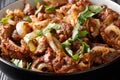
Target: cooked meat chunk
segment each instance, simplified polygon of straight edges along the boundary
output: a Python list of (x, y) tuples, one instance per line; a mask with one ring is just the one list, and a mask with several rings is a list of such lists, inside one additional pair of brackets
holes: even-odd
[(89, 53), (84, 53), (86, 54), (82, 54), (79, 59), (79, 66), (81, 70), (83, 70), (90, 69), (92, 64), (91, 60), (92, 58), (91, 59), (91, 54)]
[(47, 40), (45, 36), (41, 36), (43, 37), (37, 37), (38, 45), (36, 51), (35, 50), (34, 55), (39, 55), (43, 54), (46, 50), (48, 46)]
[(63, 23), (62, 22), (60, 29), (56, 31), (56, 36), (60, 42), (62, 42), (69, 38), (72, 34), (73, 27), (69, 24)]
[(55, 57), (55, 51), (54, 53), (52, 49), (48, 47), (45, 53), (44, 58), (44, 62), (52, 62), (52, 61)]
[(120, 19), (119, 19), (115, 21), (114, 20), (113, 24), (120, 28)]
[(52, 61), (55, 57), (55, 51), (54, 53), (52, 49), (48, 47), (46, 51), (44, 56), (36, 59), (32, 65), (31, 68), (33, 70), (43, 72), (49, 72), (53, 71), (52, 65), (55, 65), (51, 63), (53, 62)]
[(16, 45), (15, 44), (14, 42), (7, 38), (8, 39), (3, 39), (1, 44), (2, 50), (2, 55), (1, 53), (2, 57), (6, 58), (4, 59), (10, 58), (23, 59), (25, 59), (29, 57), (29, 49), (28, 51), (27, 47), (23, 46), (20, 47)]
[(14, 30), (16, 28), (10, 25), (4, 25), (6, 26), (2, 25), (0, 28), (0, 35), (2, 39), (7, 38), (11, 38), (12, 34), (12, 33)]
[(39, 58), (33, 62), (32, 67), (31, 65), (31, 70), (37, 71), (40, 72), (53, 72), (53, 69), (51, 64), (47, 63), (44, 62), (44, 58), (42, 57)]
[(120, 31), (119, 27), (114, 25), (115, 24), (112, 24), (104, 28), (101, 28), (101, 35), (103, 39), (108, 45), (113, 47), (116, 48), (120, 49)]
[(87, 20), (86, 20), (84, 24), (86, 28), (89, 32), (90, 34), (89, 35), (94, 38), (95, 38), (99, 35), (100, 27), (101, 27), (100, 20), (98, 19), (91, 18)]
[(57, 7), (58, 6), (64, 5), (64, 4), (68, 3), (68, 0), (42, 0), (48, 5), (53, 5)]
[(12, 36), (13, 40), (16, 42), (20, 42), (20, 38), (21, 39), (19, 35), (16, 30), (14, 30)]
[(108, 47), (108, 45), (106, 44), (95, 43), (91, 43), (91, 46), (92, 48), (96, 46), (101, 46)]
[(114, 21), (114, 20), (118, 19), (119, 14), (118, 13), (114, 11), (109, 8), (108, 9), (105, 5), (104, 8), (105, 9), (98, 14), (98, 19), (99, 17), (102, 22), (103, 20), (103, 23), (108, 25)]
[(25, 6), (24, 11), (23, 9), (24, 13), (24, 14), (28, 15), (32, 15), (34, 13), (34, 9), (31, 5), (27, 3)]
[(55, 56), (57, 57), (53, 60), (52, 65), (53, 63), (53, 69), (54, 69), (56, 73), (60, 73), (67, 72), (67, 73), (72, 72), (80, 71), (80, 70), (77, 63), (71, 58), (68, 56), (62, 55), (64, 54), (63, 51), (59, 50), (58, 53), (60, 54)]
[(93, 64), (100, 64), (98, 65), (102, 64), (112, 61), (113, 59), (119, 55), (120, 55), (120, 50), (116, 50), (113, 48), (106, 47), (102, 46), (96, 46), (94, 47), (93, 47), (91, 52), (92, 60)]
[(75, 52), (80, 49), (80, 48), (82, 45), (81, 41), (79, 40), (77, 40), (73, 42), (72, 45), (72, 50)]

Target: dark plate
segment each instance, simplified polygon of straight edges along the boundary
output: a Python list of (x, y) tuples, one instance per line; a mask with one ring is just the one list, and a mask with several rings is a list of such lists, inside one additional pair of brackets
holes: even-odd
[[(109, 80), (120, 80), (119, 76), (120, 75), (116, 73), (120, 71), (119, 67), (120, 67), (119, 63), (120, 65), (120, 57), (119, 57), (114, 60), (108, 63), (102, 65), (98, 67), (92, 68), (88, 70), (83, 71), (74, 73), (65, 73), (61, 74), (53, 73), (44, 73), (32, 71), (20, 68), (13, 65), (1, 58), (0, 59), (0, 70), (3, 72), (9, 77), (15, 80), (106, 80), (104, 79)], [(115, 0), (115, 1), (119, 1), (120, 2), (119, 0)]]
[(114, 78), (113, 74), (115, 75), (116, 73), (116, 79), (117, 77), (116, 71), (119, 70), (117, 66), (117, 64), (120, 64), (120, 57), (119, 57), (114, 60), (110, 62), (94, 68), (92, 68), (88, 70), (78, 72), (72, 73), (60, 73), (62, 74), (54, 73), (45, 73), (32, 71), (24, 69), (17, 67), (1, 58), (0, 59), (0, 69), (8, 76), (16, 80), (34, 80), (32, 79), (37, 80), (62, 80), (60, 79), (67, 80), (81, 80), (79, 79), (86, 80), (95, 80), (104, 79), (102, 78), (106, 79), (113, 80), (111, 77), (113, 76)]

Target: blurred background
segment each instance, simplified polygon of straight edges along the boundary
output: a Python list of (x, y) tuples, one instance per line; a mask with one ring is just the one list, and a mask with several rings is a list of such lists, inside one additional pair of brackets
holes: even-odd
[[(17, 1), (15, 0), (0, 0), (0, 9), (1, 9), (11, 3)], [(0, 71), (0, 80), (13, 80), (11, 79), (10, 79), (7, 77)], [(120, 80), (116, 78), (116, 76), (112, 76), (114, 77), (110, 80)], [(120, 0), (111, 0), (114, 1), (119, 4), (120, 4)]]

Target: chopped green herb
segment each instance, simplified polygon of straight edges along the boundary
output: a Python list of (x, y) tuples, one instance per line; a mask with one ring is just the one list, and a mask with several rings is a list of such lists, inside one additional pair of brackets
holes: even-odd
[(81, 38), (85, 37), (88, 33), (88, 31), (84, 30), (83, 31), (79, 31), (79, 27), (83, 24), (86, 19), (91, 17), (95, 15), (101, 11), (102, 11), (103, 8), (100, 6), (93, 5), (91, 6), (86, 5), (85, 8), (85, 10), (84, 11), (79, 13), (78, 17), (77, 21), (78, 19), (78, 24), (74, 27), (73, 31), (72, 38), (70, 38), (64, 42), (62, 44), (65, 49), (68, 53), (69, 54), (70, 54), (72, 58), (77, 60), (77, 59), (81, 53), (88, 52), (90, 51), (90, 47), (87, 43), (83, 42), (82, 43), (82, 51), (80, 51), (80, 53), (73, 55), (73, 53), (71, 49), (69, 47), (73, 41), (74, 41)]
[(45, 6), (45, 12), (51, 12), (55, 10), (55, 6), (51, 5), (49, 6)]
[[(85, 10), (84, 11), (79, 13), (78, 18), (78, 24), (80, 24), (81, 25), (84, 21), (86, 18), (86, 14), (88, 14), (89, 9), (87, 4), (85, 7)], [(90, 13), (89, 14), (90, 16)], [(87, 15), (87, 16), (88, 16), (89, 15)]]
[(90, 7), (89, 5), (89, 10), (95, 13), (96, 14), (103, 10), (104, 9), (100, 6), (96, 5), (91, 5)]
[(83, 23), (86, 19), (95, 15), (104, 9), (100, 6), (94, 5), (90, 6), (86, 5), (85, 8), (85, 10), (84, 11), (79, 13), (78, 17), (78, 21), (80, 25), (83, 24)]
[(48, 25), (48, 26), (42, 30), (44, 34), (45, 33), (49, 32), (53, 29), (55, 29), (56, 30), (60, 28), (60, 25), (55, 23), (51, 23), (49, 24)]
[[(79, 30), (80, 25), (82, 25), (84, 21), (88, 18), (93, 16), (100, 12), (103, 8), (100, 6), (95, 6), (97, 5), (90, 6), (86, 5), (85, 8), (85, 10), (84, 11), (79, 13), (78, 18), (78, 23), (75, 27), (73, 31), (72, 38), (74, 40), (78, 39), (79, 37), (79, 33), (78, 28)], [(81, 38), (81, 37), (80, 36), (80, 38)]]
[(86, 30), (82, 30), (84, 31), (80, 31), (78, 34), (79, 38), (85, 37), (88, 33), (88, 31)]
[(77, 60), (79, 58), (80, 54), (82, 54), (90, 51), (90, 47), (86, 42), (82, 42), (82, 50), (80, 52), (75, 54), (71, 56), (74, 60)]
[(24, 16), (23, 20), (26, 21), (31, 22), (31, 20), (30, 16)]
[(7, 21), (9, 19), (5, 17), (3, 18), (2, 18), (0, 22), (3, 23)]
[(72, 55), (72, 57), (75, 61), (76, 60), (78, 59), (80, 54), (76, 53), (75, 55)]
[(51, 24), (47, 24), (49, 25), (43, 29), (42, 30), (38, 29), (34, 31), (36, 35), (40, 36), (44, 35), (44, 34), (49, 32), (53, 29), (57, 30), (58, 29), (60, 28), (60, 25), (55, 23), (49, 23)]
[(72, 39), (71, 38), (67, 39), (64, 43), (63, 41), (62, 46), (66, 47), (64, 46), (70, 46), (72, 41)]
[(5, 23), (8, 19), (12, 18), (12, 16), (6, 16), (8, 17), (3, 17), (0, 21), (1, 23)]
[(78, 38), (79, 31), (78, 30), (80, 26), (80, 24), (77, 24), (74, 28), (72, 36), (72, 40), (75, 41), (77, 38), (78, 40)]
[(43, 34), (42, 30), (38, 29), (34, 31), (36, 35), (40, 36), (44, 35)]
[(69, 47), (65, 47), (65, 49), (70, 56), (73, 56), (73, 52)]
[(90, 47), (86, 42), (82, 42), (82, 53), (87, 52), (91, 51), (90, 50)]

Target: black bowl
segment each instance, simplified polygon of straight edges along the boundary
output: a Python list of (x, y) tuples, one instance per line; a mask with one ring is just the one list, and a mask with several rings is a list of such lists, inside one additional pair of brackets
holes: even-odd
[(106, 80), (104, 79), (109, 80), (120, 80), (119, 76), (120, 75), (116, 73), (119, 72), (120, 72), (120, 57), (115, 58), (114, 60), (108, 63), (101, 65), (97, 67), (92, 68), (88, 70), (78, 72), (70, 73), (49, 73), (37, 72), (21, 68), (18, 67), (8, 62), (2, 58), (0, 56), (0, 70), (4, 73), (9, 77), (15, 80)]
[(97, 67), (92, 68), (88, 70), (78, 72), (70, 73), (56, 73), (38, 72), (25, 69), (17, 67), (1, 58), (0, 59), (0, 67), (1, 71), (7, 75), (9, 77), (15, 80), (106, 80), (104, 79), (109, 80), (107, 79), (112, 80), (119, 80), (117, 79), (113, 79), (113, 77), (116, 78), (118, 77), (116, 73), (116, 71), (120, 71), (119, 69), (120, 65), (119, 66), (120, 62), (120, 57), (117, 58), (110, 62), (99, 66)]

